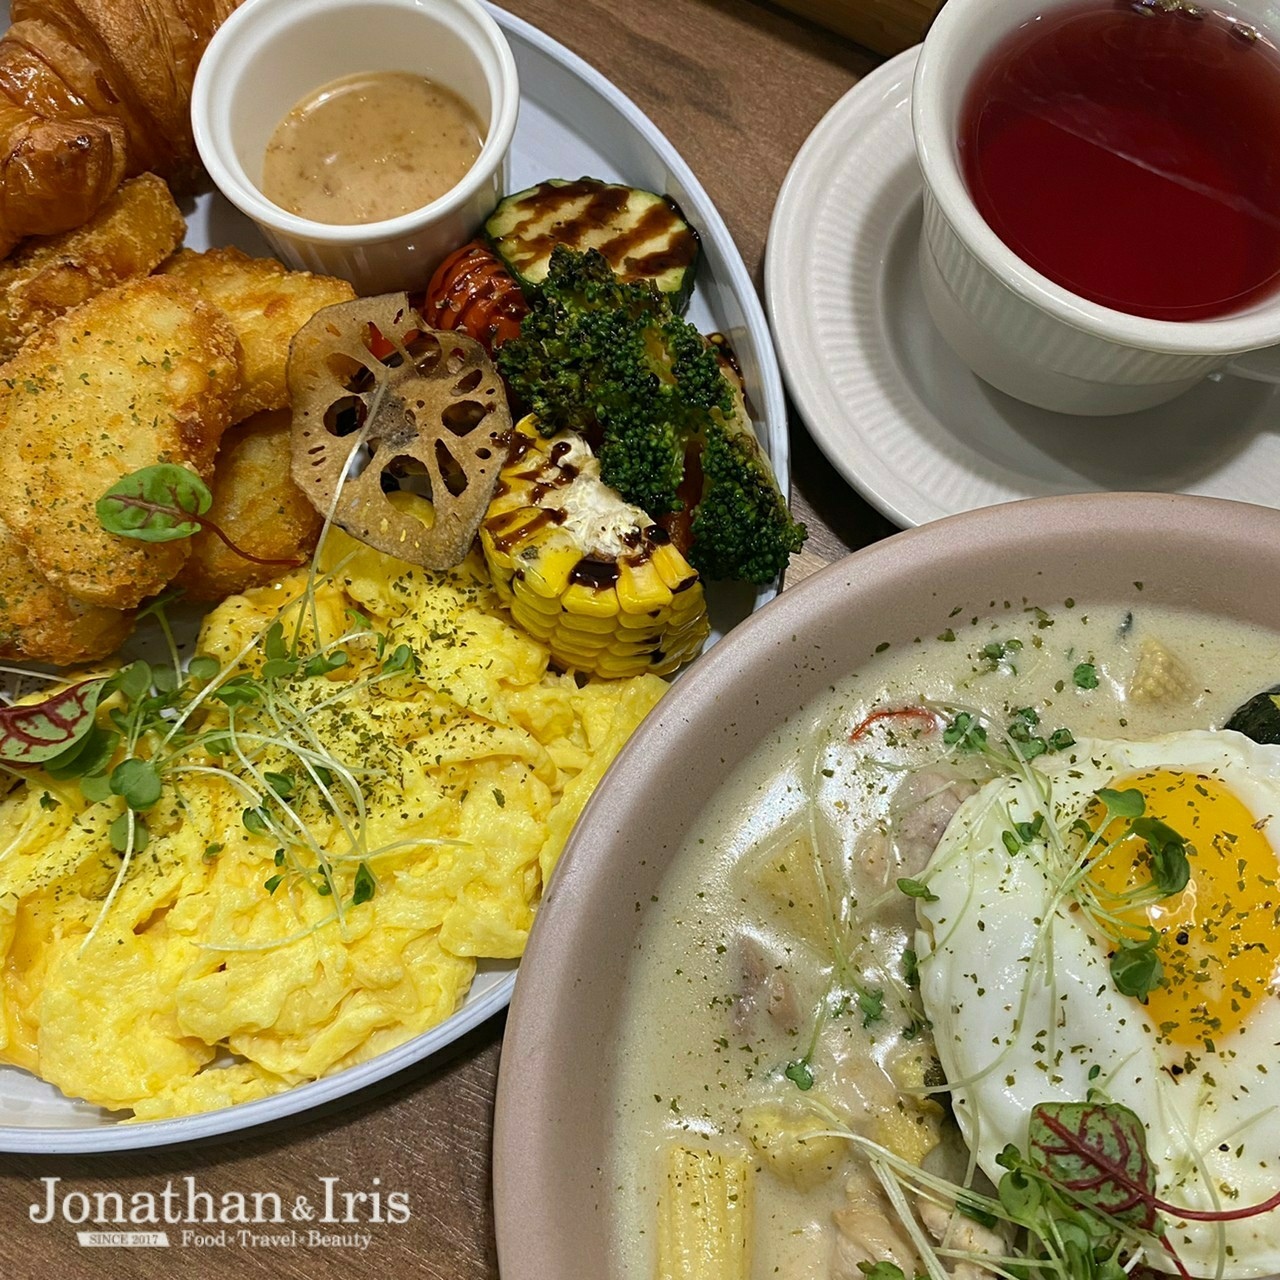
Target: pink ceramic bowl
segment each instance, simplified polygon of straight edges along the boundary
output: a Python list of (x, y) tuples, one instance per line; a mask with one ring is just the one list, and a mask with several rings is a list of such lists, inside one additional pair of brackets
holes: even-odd
[(1258, 586), (1280, 581), (1280, 510), (1174, 494), (1092, 494), (1031, 500), (962, 514), (900, 534), (840, 561), (793, 587), (740, 625), (695, 664), (631, 739), (586, 807), (549, 888), (520, 969), (503, 1045), (496, 1114), (494, 1188), (499, 1256), (503, 1280), (623, 1280), (610, 1244), (613, 1198), (605, 1174), (620, 1016), (642, 910), (657, 893), (668, 862), (722, 780), (789, 716), (868, 660), (879, 645), (939, 634), (958, 604), (965, 616), (989, 614), (992, 600), (1133, 601), (1140, 581), (1142, 603), (1179, 606), (1280, 630), (1280, 593)]

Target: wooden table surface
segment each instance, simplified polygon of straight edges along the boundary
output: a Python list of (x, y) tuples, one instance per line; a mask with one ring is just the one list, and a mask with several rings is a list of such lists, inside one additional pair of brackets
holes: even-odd
[[(495, 1018), (458, 1043), (445, 1060), (436, 1059), (348, 1105), (283, 1126), (206, 1145), (99, 1157), (0, 1156), (0, 1278), (14, 1280), (181, 1276), (314, 1278), (421, 1277), (442, 1280), (491, 1280), (498, 1275), (490, 1187), (492, 1110), (504, 1020)], [(762, 285), (766, 231), (776, 195), (797, 149), (820, 118), (877, 59), (847, 41), (766, 4), (747, 0), (507, 0), (506, 7), (558, 39), (608, 76), (642, 108), (682, 153), (721, 211), (756, 283)], [(338, 1192), (381, 1192), (388, 1210), (392, 1191), (406, 1198), (408, 1221), (319, 1228), (326, 1237), (366, 1233), (367, 1244), (308, 1245), (306, 1221), (293, 1228), (227, 1226), (223, 1243), (163, 1249), (91, 1249), (78, 1245), (75, 1226), (62, 1219), (40, 1223), (50, 1187), (77, 1212), (79, 1195), (150, 1193), (160, 1205), (167, 1185), (183, 1206), (189, 1189), (210, 1194), (218, 1204), (227, 1193), (276, 1193), (287, 1208), (303, 1197), (322, 1206), (326, 1180)], [(805, 560), (834, 558), (894, 531), (833, 472), (793, 413), (791, 424), (793, 504), (811, 532)], [(300, 1237), (293, 1247), (246, 1239), (238, 1233), (292, 1230)], [(170, 1228), (170, 1245), (181, 1246), (181, 1229)]]

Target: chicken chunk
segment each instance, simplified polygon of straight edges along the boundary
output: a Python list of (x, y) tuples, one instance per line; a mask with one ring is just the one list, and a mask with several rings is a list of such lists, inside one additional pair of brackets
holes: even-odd
[(866, 1280), (861, 1266), (887, 1261), (901, 1268), (906, 1275), (914, 1275), (919, 1267), (915, 1251), (880, 1188), (865, 1174), (854, 1174), (846, 1184), (846, 1204), (833, 1215), (837, 1231), (831, 1269), (832, 1280)]
[(972, 782), (938, 770), (925, 769), (908, 775), (894, 797), (893, 805), (896, 822), (896, 841), (899, 860), (898, 875), (914, 876), (922, 871), (930, 859), (950, 821), (964, 801), (979, 788)]
[(801, 1014), (794, 986), (788, 977), (779, 958), (768, 951), (763, 943), (751, 934), (744, 933), (737, 938), (735, 945), (738, 962), (739, 985), (732, 1012), (735, 1030), (746, 1035), (762, 1012), (781, 1030), (793, 1034), (800, 1026)]
[(11, 529), (47, 582), (87, 603), (115, 609), (129, 609), (167, 584), (188, 556), (189, 542), (148, 543), (107, 533), (97, 519), (96, 500), (125, 475), (162, 462), (185, 466), (207, 481), (239, 387), (235, 332), (222, 314), (175, 280), (147, 278), (110, 290), (53, 323), (0, 371), (0, 506)]
[(934, 1240), (945, 1247), (971, 1254), (973, 1259), (954, 1262), (951, 1267), (951, 1273), (955, 1280), (974, 1280), (995, 1274), (995, 1261), (988, 1265), (983, 1259), (1000, 1259), (1009, 1253), (1009, 1242), (1000, 1232), (982, 1225), (970, 1217), (926, 1199), (921, 1198), (918, 1205), (920, 1219)]

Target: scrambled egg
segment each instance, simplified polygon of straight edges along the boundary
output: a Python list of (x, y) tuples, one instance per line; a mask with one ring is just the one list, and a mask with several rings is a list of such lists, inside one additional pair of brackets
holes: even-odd
[(413, 569), (331, 530), (312, 581), (303, 572), (225, 602), (206, 618), (197, 648), (261, 690), (271, 624), (301, 652), (346, 655), (332, 670), (288, 673), (269, 682), (271, 696), (232, 706), (206, 696), (188, 722), (228, 740), (166, 758), (157, 733), (151, 748), (162, 763), (163, 797), (145, 814), (149, 840), (123, 864), (107, 834), (125, 806), (116, 796), (90, 805), (76, 783), (39, 774), (0, 801), (0, 1060), (31, 1070), (67, 1093), (143, 1120), (177, 1116), (261, 1097), (367, 1059), (437, 1024), (460, 1007), (480, 958), (521, 955), (542, 889), (581, 808), (614, 755), (666, 687), (656, 676), (583, 682), (548, 669), (548, 650), (507, 621), (477, 555), (446, 575)]

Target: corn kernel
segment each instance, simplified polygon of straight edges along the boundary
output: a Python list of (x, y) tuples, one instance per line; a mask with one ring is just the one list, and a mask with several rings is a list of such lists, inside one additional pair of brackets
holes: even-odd
[(672, 600), (672, 594), (650, 560), (635, 564), (624, 562), (619, 566), (619, 577), (617, 587), (617, 597), (623, 611), (633, 614), (668, 606)]

